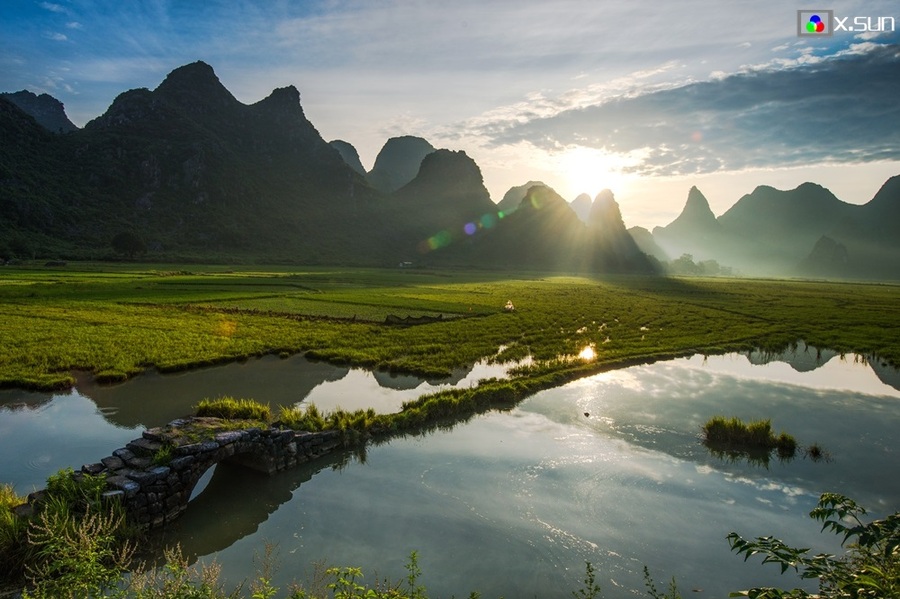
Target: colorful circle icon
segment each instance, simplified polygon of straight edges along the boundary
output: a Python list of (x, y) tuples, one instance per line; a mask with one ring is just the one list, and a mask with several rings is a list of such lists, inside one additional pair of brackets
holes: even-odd
[(814, 14), (810, 17), (809, 21), (806, 26), (807, 31), (810, 33), (822, 33), (825, 29), (825, 24), (819, 16)]

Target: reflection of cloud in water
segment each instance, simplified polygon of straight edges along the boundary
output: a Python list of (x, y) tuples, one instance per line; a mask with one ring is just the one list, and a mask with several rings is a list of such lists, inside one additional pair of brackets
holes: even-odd
[[(818, 492), (813, 492), (804, 488), (769, 479), (756, 480), (742, 476), (733, 476), (726, 473), (724, 480), (730, 482), (748, 486), (753, 488), (760, 492), (773, 493), (783, 496), (788, 503), (793, 504), (797, 504), (797, 498), (804, 497), (804, 503), (808, 501), (815, 503), (819, 496)], [(758, 498), (761, 502), (765, 499)], [(769, 502), (772, 500), (766, 499), (764, 500)]]

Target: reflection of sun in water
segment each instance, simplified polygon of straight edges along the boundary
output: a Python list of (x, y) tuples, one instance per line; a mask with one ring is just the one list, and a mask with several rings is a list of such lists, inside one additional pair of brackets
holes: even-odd
[(555, 169), (573, 194), (587, 193), (592, 199), (603, 189), (611, 189), (616, 196), (620, 196), (626, 193), (631, 176), (623, 173), (623, 169), (630, 161), (626, 156), (613, 154), (600, 150), (579, 146), (573, 146), (558, 155)]
[(584, 347), (578, 355), (578, 357), (586, 361), (592, 360), (596, 357), (596, 353), (593, 345), (589, 345)]

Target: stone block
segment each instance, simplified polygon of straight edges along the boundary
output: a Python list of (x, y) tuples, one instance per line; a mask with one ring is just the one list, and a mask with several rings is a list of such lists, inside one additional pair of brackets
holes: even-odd
[(130, 459), (133, 459), (135, 456), (131, 451), (125, 448), (121, 448), (114, 451), (112, 455), (121, 459), (126, 462)]
[(136, 482), (125, 476), (119, 475), (118, 475), (107, 478), (107, 484), (115, 489), (123, 491), (127, 498), (135, 497), (136, 492), (140, 490), (140, 485)]
[(149, 440), (153, 441), (157, 441), (161, 443), (165, 441), (167, 438), (161, 427), (155, 427), (150, 429), (146, 430), (142, 433), (142, 437)]
[(219, 449), (219, 444), (213, 440), (208, 440), (210, 441), (205, 441), (199, 444), (201, 448), (200, 451), (203, 452), (210, 452), (215, 451)]
[(190, 455), (191, 456), (195, 455), (203, 451), (202, 443), (193, 443), (176, 447), (174, 451), (176, 455), (182, 456), (182, 455), (186, 456)]
[(102, 500), (112, 502), (121, 502), (125, 500), (125, 495), (124, 491), (120, 490), (111, 490), (103, 493), (101, 495)]
[(82, 466), (81, 471), (88, 474), (95, 475), (99, 474), (107, 468), (102, 462), (100, 463), (87, 464)]
[(174, 458), (170, 461), (169, 466), (173, 471), (179, 471), (191, 465), (195, 460), (194, 455), (183, 455), (183, 456)]
[(141, 437), (143, 438), (136, 439), (130, 442), (125, 447), (137, 455), (152, 455), (162, 448), (162, 442), (149, 439)]
[(126, 474), (127, 478), (140, 484), (142, 488), (151, 484), (156, 480), (156, 476), (150, 472), (142, 470), (131, 470)]
[(224, 445), (234, 443), (241, 440), (244, 434), (240, 431), (225, 431), (227, 432), (222, 432), (215, 435), (215, 441), (220, 445)]
[(104, 467), (110, 470), (117, 470), (123, 468), (125, 464), (121, 458), (113, 456), (102, 458), (101, 462)]
[(167, 466), (156, 466), (149, 471), (157, 476), (157, 480), (164, 479), (169, 476), (171, 469)]
[(146, 469), (151, 466), (152, 462), (151, 458), (147, 457), (135, 457), (131, 459), (126, 461), (126, 463), (130, 468), (138, 470), (142, 470)]

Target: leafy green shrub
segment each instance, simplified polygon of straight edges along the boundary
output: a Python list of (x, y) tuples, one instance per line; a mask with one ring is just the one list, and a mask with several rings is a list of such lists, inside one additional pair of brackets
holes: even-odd
[(254, 400), (246, 399), (236, 399), (229, 397), (222, 397), (217, 399), (204, 399), (197, 405), (196, 415), (229, 419), (246, 419), (267, 422), (271, 416), (271, 408)]
[(860, 517), (866, 514), (866, 510), (841, 494), (826, 493), (821, 496), (817, 505), (810, 513), (810, 517), (823, 523), (822, 531), (827, 529), (843, 537), (842, 544), (847, 547), (846, 555), (840, 557), (824, 554), (809, 556), (809, 549), (794, 548), (771, 536), (758, 538), (754, 541), (747, 541), (733, 531), (727, 538), (732, 550), (746, 559), (755, 554), (764, 555), (763, 563), (777, 563), (783, 573), (792, 567), (803, 579), (819, 579), (820, 595), (812, 595), (798, 588), (789, 591), (768, 587), (760, 587), (731, 594), (735, 597), (744, 596), (756, 599), (855, 598), (884, 598), (900, 596), (900, 511), (887, 517), (864, 524)]

